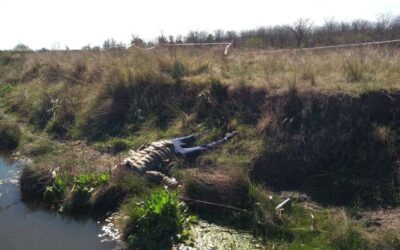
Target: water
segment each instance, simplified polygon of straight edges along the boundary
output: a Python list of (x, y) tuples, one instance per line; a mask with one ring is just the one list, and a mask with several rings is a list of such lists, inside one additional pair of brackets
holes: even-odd
[(34, 250), (77, 250), (81, 249), (89, 250), (93, 249), (98, 250), (108, 250), (113, 249), (115, 243), (111, 242), (102, 242), (98, 235), (104, 233), (100, 230), (102, 225), (91, 219), (84, 219), (78, 220), (41, 209), (31, 204), (27, 204), (21, 201), (21, 196), (18, 187), (18, 180), (21, 170), (19, 166), (6, 161), (5, 158), (0, 157), (0, 250), (23, 250), (27, 249)]

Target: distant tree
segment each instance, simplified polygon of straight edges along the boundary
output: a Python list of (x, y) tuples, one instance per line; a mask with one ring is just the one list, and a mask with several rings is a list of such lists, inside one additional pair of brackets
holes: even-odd
[(287, 26), (275, 26), (272, 30), (273, 35), (277, 40), (277, 45), (274, 45), (280, 48), (283, 48), (287, 46), (289, 41), (290, 34), (290, 31)]
[(185, 40), (188, 43), (196, 43), (200, 42), (199, 33), (198, 31), (190, 31)]
[(390, 14), (383, 14), (378, 16), (376, 24), (377, 38), (377, 39), (381, 41), (384, 40), (384, 37), (387, 32), (390, 28), (392, 17)]
[(214, 33), (214, 38), (216, 42), (220, 42), (224, 40), (225, 32), (223, 30), (219, 29), (220, 30), (215, 30)]
[(210, 43), (214, 42), (214, 38), (212, 34), (208, 34), (207, 38), (207, 42)]
[(81, 50), (86, 51), (90, 51), (91, 49), (91, 48), (90, 44), (86, 45), (81, 48)]
[(182, 35), (177, 35), (175, 39), (176, 43), (183, 43), (183, 40)]
[(299, 18), (293, 25), (294, 26), (289, 27), (292, 32), (294, 33), (296, 41), (297, 47), (299, 47), (299, 48), (303, 46), (307, 37), (311, 30), (312, 29), (310, 20), (308, 19)]
[(163, 35), (165, 34), (161, 34), (161, 35), (157, 37), (157, 43), (161, 44), (166, 43), (167, 43), (167, 40), (165, 36)]
[(134, 45), (139, 47), (143, 47), (145, 46), (145, 42), (138, 36), (136, 35), (132, 35), (131, 44), (131, 46), (135, 46)]
[(24, 52), (28, 51), (32, 51), (27, 45), (20, 43), (16, 45), (13, 50), (16, 51)]
[(112, 38), (110, 39), (108, 39), (103, 42), (103, 49), (107, 50), (112, 48), (116, 43), (116, 41)]
[(174, 44), (175, 42), (174, 36), (170, 35), (168, 41), (170, 44)]
[(389, 30), (390, 35), (390, 39), (396, 39), (400, 38), (400, 16), (399, 16), (392, 18), (392, 19), (390, 23), (390, 32)]
[(105, 40), (103, 44), (103, 48), (104, 50), (115, 49), (125, 49), (125, 44), (121, 42), (117, 42), (115, 39), (111, 38), (106, 40)]
[(231, 41), (237, 39), (238, 35), (236, 31), (227, 31), (226, 33), (226, 37), (228, 41)]
[(334, 18), (328, 18), (330, 19), (325, 19), (324, 26), (324, 30), (326, 34), (326, 38), (325, 43), (327, 45), (331, 45), (333, 44), (333, 40), (335, 32), (337, 28), (338, 24)]

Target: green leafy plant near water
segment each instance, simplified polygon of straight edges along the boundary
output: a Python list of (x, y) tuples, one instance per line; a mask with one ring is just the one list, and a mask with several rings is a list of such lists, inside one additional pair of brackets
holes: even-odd
[(59, 176), (56, 176), (54, 179), (53, 183), (51, 186), (47, 186), (44, 193), (44, 199), (49, 200), (54, 200), (63, 196), (67, 189), (67, 183), (65, 179)]
[[(83, 193), (89, 194), (94, 191), (95, 188), (108, 183), (110, 178), (109, 174), (105, 173), (102, 173), (98, 175), (92, 174), (81, 174), (75, 177), (73, 182), (75, 187), (76, 191)], [(52, 185), (46, 187), (44, 194), (44, 199), (49, 200), (55, 200), (58, 198), (60, 199), (64, 195), (68, 188), (69, 179), (68, 176), (61, 176), (59, 175), (54, 178)]]
[(189, 238), (189, 231), (185, 230), (189, 224), (195, 222), (196, 218), (187, 214), (186, 207), (184, 204), (179, 201), (177, 193), (171, 193), (164, 190), (156, 191), (143, 202), (134, 204), (133, 206), (129, 208), (129, 221), (126, 233), (128, 242), (131, 248), (146, 249), (170, 249), (172, 245), (181, 242), (183, 242)]
[(74, 181), (76, 188), (77, 191), (83, 192), (90, 193), (97, 187), (105, 184), (109, 181), (110, 177), (110, 175), (106, 173), (102, 173), (98, 175), (92, 174), (81, 174), (75, 177)]

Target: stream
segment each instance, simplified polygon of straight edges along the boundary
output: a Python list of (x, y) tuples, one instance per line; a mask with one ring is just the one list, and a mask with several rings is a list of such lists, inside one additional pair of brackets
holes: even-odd
[(102, 230), (103, 223), (101, 223), (89, 218), (77, 219), (67, 216), (63, 216), (55, 212), (46, 210), (37, 205), (23, 202), (21, 196), (18, 186), (18, 182), (21, 171), (21, 167), (17, 163), (13, 163), (0, 156), (0, 249), (11, 250), (22, 250), (26, 249), (35, 250), (70, 250), (72, 249), (77, 250), (81, 249), (89, 250), (93, 249), (98, 250), (109, 250), (115, 248), (115, 242), (99, 237), (105, 233)]

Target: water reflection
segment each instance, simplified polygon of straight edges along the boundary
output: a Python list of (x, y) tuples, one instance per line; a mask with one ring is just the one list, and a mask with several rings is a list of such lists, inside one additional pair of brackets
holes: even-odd
[(111, 249), (116, 245), (112, 242), (101, 243), (98, 235), (102, 233), (100, 224), (87, 217), (73, 218), (66, 216), (61, 216), (55, 212), (51, 212), (47, 210), (43, 210), (41, 206), (37, 204), (29, 202), (22, 202), (20, 193), (18, 189), (18, 180), (20, 173), (20, 167), (15, 163), (0, 157), (0, 249), (15, 250), (23, 249), (38, 250), (55, 249), (59, 250), (80, 249)]

